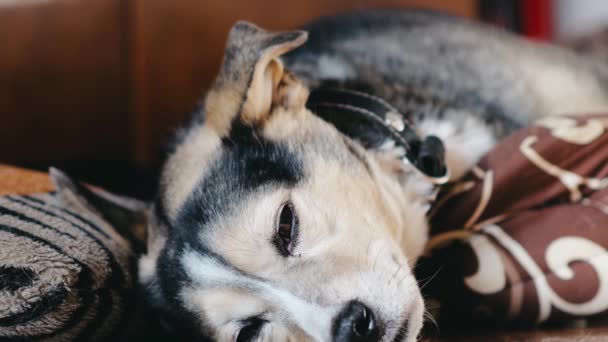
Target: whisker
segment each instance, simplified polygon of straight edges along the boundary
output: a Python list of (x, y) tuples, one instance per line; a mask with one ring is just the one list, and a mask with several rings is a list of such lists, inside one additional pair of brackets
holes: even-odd
[(413, 273), (404, 272), (404, 275), (399, 282), (398, 282), (396, 287), (399, 288), (404, 280), (408, 279), (408, 276), (414, 277)]
[(403, 265), (399, 264), (397, 269), (394, 273), (392, 277), (389, 281), (388, 283), (390, 286), (390, 284), (397, 276), (399, 272), (400, 270), (401, 272), (402, 266)]
[(423, 316), (426, 320), (424, 321), (428, 321), (432, 323), (439, 332), (439, 326), (437, 322), (430, 312), (426, 309), (425, 308)]
[(373, 272), (377, 271), (376, 270), (376, 267), (378, 259), (379, 259), (380, 255), (382, 252), (382, 251), (380, 248), (379, 251), (375, 258), (373, 268)]
[(425, 288), (437, 275), (442, 269), (444, 267), (440, 267), (433, 275), (426, 279), (423, 279), (419, 281), (419, 283), (420, 285), (420, 282), (424, 282), (424, 284), (418, 286), (420, 286), (420, 288), (421, 290)]
[(368, 245), (366, 251), (366, 260), (365, 265), (369, 266), (369, 254), (372, 242), (372, 241), (371, 239), (368, 243)]

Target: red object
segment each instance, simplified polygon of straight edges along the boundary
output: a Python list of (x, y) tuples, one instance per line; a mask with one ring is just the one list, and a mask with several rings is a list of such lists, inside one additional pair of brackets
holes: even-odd
[(531, 38), (542, 40), (550, 40), (553, 36), (553, 0), (527, 0), (525, 1), (521, 1), (522, 29), (522, 33)]

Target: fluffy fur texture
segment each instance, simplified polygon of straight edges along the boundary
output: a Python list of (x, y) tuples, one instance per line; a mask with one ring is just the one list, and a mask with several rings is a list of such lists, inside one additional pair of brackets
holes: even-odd
[[(308, 89), (330, 81), (342, 87), (366, 91), (390, 101), (415, 124), (421, 135), (434, 134), (442, 138), (447, 148), (447, 162), (454, 178), (461, 176), (498, 140), (514, 129), (544, 115), (608, 109), (605, 66), (560, 48), (525, 41), (494, 29), (427, 11), (372, 11), (322, 19), (306, 27), (309, 40), (304, 32), (270, 33), (246, 23), (237, 23), (230, 33), (223, 65), (215, 83), (207, 95), (199, 120), (189, 127), (165, 165), (159, 196), (150, 215), (148, 254), (140, 260), (140, 281), (145, 285), (151, 302), (162, 312), (168, 325), (180, 334), (224, 341), (353, 340), (336, 333), (337, 322), (353, 300), (363, 304), (374, 314), (379, 333), (364, 341), (415, 341), (422, 325), (424, 304), (411, 270), (427, 239), (426, 209), (429, 184), (394, 159), (400, 153), (387, 142), (382, 149), (365, 150), (356, 139), (349, 139), (304, 107)], [(297, 219), (297, 233), (287, 254), (277, 247), (277, 222), (283, 204), (289, 203)]]

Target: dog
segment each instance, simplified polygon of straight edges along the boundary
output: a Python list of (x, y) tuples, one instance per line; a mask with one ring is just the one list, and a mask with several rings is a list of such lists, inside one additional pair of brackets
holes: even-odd
[(269, 32), (247, 22), (237, 22), (229, 33), (223, 63), (215, 81), (204, 98), (202, 109), (180, 134), (164, 166), (157, 199), (148, 212), (148, 248), (139, 263), (139, 277), (150, 302), (162, 317), (163, 325), (174, 332), (195, 340), (240, 341), (416, 341), (423, 325), (425, 306), (413, 269), (423, 250), (429, 234), (425, 216), (437, 184), (404, 158), (409, 151), (390, 139), (370, 142), (344, 133), (306, 105), (312, 92), (326, 85), (376, 99), (396, 108), (418, 137), (437, 136), (445, 150), (443, 161), (451, 181), (459, 178), (503, 136), (543, 116), (608, 110), (608, 68), (602, 63), (561, 47), (527, 41), (500, 30), (447, 15), (423, 10), (370, 10), (322, 18), (297, 31)]

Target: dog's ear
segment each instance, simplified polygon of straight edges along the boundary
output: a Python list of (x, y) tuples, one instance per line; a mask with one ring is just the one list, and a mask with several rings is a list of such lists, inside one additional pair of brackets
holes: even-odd
[(255, 126), (263, 124), (274, 106), (282, 106), (290, 109), (304, 107), (308, 94), (307, 89), (288, 72), (284, 68), (279, 56), (298, 47), (306, 41), (307, 33), (303, 31), (280, 32), (276, 33), (266, 31), (250, 23), (241, 21), (234, 25), (229, 34), (223, 62), (219, 74), (205, 100), (205, 113), (208, 124), (222, 136), (228, 133), (233, 122), (238, 119), (242, 125)]
[(49, 172), (50, 177), (55, 187), (57, 199), (66, 207), (78, 211), (90, 212), (98, 216), (109, 224), (120, 234), (124, 237), (130, 240), (137, 252), (142, 252), (145, 245), (146, 236), (147, 214), (146, 215), (147, 207), (145, 203), (135, 199), (118, 196), (97, 188), (93, 189), (83, 185), (78, 182), (73, 180), (65, 173), (55, 168), (50, 167)]

